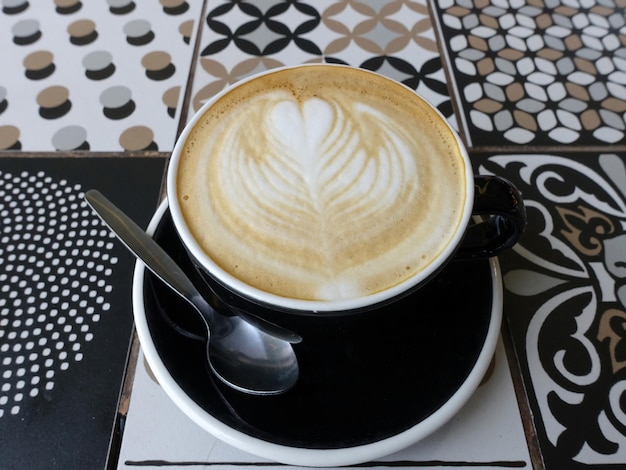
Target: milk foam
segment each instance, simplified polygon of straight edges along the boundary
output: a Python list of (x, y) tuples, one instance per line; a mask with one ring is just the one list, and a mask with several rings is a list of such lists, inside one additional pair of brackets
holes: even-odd
[(216, 263), (234, 276), (259, 289), (292, 298), (326, 300), (357, 297), (385, 290), (424, 268), (442, 251), (458, 227), (465, 194), (464, 169), (457, 145), (438, 116), (410, 92), (381, 78), (368, 76), (367, 82), (347, 68), (318, 67), (303, 74), (282, 71), (234, 89), (213, 105), (190, 133), (179, 168), (179, 197), (186, 222), (202, 247)]

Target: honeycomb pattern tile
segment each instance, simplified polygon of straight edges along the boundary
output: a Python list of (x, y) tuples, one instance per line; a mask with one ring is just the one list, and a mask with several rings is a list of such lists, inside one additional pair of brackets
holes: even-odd
[(456, 84), (456, 97), (462, 109), (463, 126), (471, 145), (610, 145), (626, 142), (626, 4), (621, 0), (477, 0), (436, 0), (437, 18), (447, 49), (447, 59)]

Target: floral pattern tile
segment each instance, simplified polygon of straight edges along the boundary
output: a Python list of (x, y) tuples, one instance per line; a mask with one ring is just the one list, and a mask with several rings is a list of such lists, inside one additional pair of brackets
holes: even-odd
[(529, 218), (528, 228), (519, 244), (511, 253), (501, 256), (505, 289), (505, 309), (529, 395), (546, 469), (606, 468), (610, 465), (626, 462), (626, 255), (626, 154), (607, 153), (596, 154), (491, 155), (480, 159), (479, 173), (504, 175), (513, 181), (524, 194)]
[(446, 48), (447, 60), (455, 86), (455, 97), (461, 105), (463, 126), (471, 146), (502, 145), (607, 145), (626, 142), (626, 4), (620, 0), (491, 0), (433, 0), (438, 24)]

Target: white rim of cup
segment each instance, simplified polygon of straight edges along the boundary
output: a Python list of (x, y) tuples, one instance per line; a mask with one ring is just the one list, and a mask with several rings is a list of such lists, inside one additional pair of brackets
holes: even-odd
[[(500, 267), (497, 258), (490, 258), (492, 298), (490, 323), (483, 346), (474, 366), (465, 380), (448, 401), (427, 418), (408, 429), (390, 437), (372, 443), (350, 447), (334, 449), (314, 449), (293, 447), (270, 442), (254, 437), (232, 428), (210, 414), (189, 397), (168, 371), (161, 358), (152, 339), (148, 325), (143, 296), (145, 268), (142, 262), (137, 261), (134, 268), (132, 293), (134, 318), (138, 337), (147, 362), (159, 384), (178, 408), (203, 429), (222, 441), (242, 451), (283, 464), (301, 466), (327, 467), (355, 465), (393, 454), (414, 444), (436, 431), (458, 413), (476, 390), (485, 376), (496, 350), (502, 319), (503, 291)], [(169, 205), (166, 199), (158, 208), (146, 231), (152, 236)]]
[(430, 278), (453, 256), (462, 239), (472, 214), (474, 198), (474, 174), (468, 153), (458, 134), (452, 127), (440, 111), (433, 106), (421, 95), (407, 86), (381, 74), (365, 69), (358, 70), (381, 77), (403, 87), (423, 100), (448, 128), (456, 142), (465, 166), (466, 198), (462, 212), (459, 228), (436, 261), (412, 277), (383, 291), (369, 295), (349, 299), (327, 300), (308, 300), (285, 297), (258, 289), (240, 280), (223, 269), (208, 256), (193, 237), (183, 216), (176, 196), (177, 192), (176, 187), (178, 165), (184, 145), (191, 131), (204, 113), (215, 102), (234, 88), (260, 77), (285, 70), (297, 68), (326, 66), (356, 69), (344, 64), (304, 64), (274, 68), (247, 77), (227, 87), (208, 100), (195, 114), (185, 127), (177, 140), (171, 156), (167, 172), (167, 191), (170, 209), (175, 228), (183, 243), (200, 265), (216, 279), (231, 289), (247, 298), (269, 305), (295, 311), (320, 313), (356, 310), (379, 304), (401, 295)]

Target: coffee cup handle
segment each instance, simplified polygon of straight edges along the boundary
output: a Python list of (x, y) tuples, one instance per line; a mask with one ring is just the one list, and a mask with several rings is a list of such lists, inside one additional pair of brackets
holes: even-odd
[(515, 245), (522, 234), (526, 225), (526, 210), (520, 193), (512, 183), (502, 178), (494, 176), (475, 175), (475, 190), (473, 210), (472, 214), (483, 219), (468, 226), (465, 234), (456, 254), (456, 258), (479, 258), (495, 256)]

